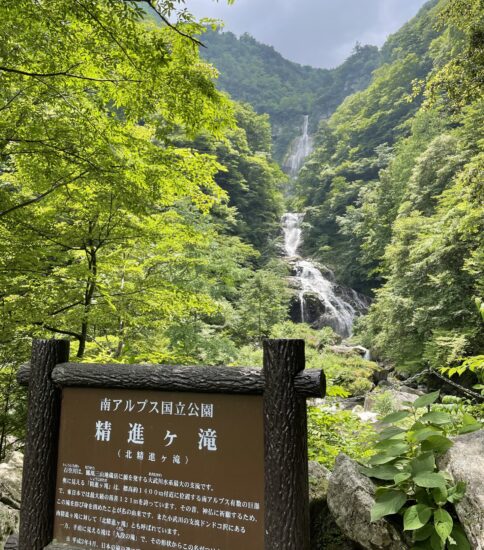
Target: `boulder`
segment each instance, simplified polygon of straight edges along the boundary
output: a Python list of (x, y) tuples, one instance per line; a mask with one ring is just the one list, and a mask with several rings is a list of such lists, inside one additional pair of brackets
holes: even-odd
[(358, 464), (344, 454), (340, 454), (337, 458), (335, 468), (329, 480), (327, 499), (328, 506), (336, 523), (346, 537), (352, 540), (365, 549), (372, 550), (407, 550), (408, 547), (402, 539), (397, 529), (390, 523), (384, 519), (371, 523), (370, 514), (374, 501), (375, 487), (369, 478), (360, 473)]
[(361, 346), (352, 346), (341, 344), (343, 345), (334, 345), (328, 347), (328, 351), (335, 354), (346, 356), (359, 356), (363, 357), (367, 353), (367, 349)]
[(308, 466), (309, 488), (309, 494), (310, 502), (325, 500), (326, 498), (329, 480), (331, 473), (325, 466), (315, 461), (309, 461)]
[(464, 528), (473, 550), (484, 550), (484, 429), (479, 431), (456, 437), (453, 446), (439, 461), (439, 467), (449, 472), (455, 481), (464, 481), (467, 486), (465, 497), (456, 505), (456, 512)]
[(23, 455), (18, 452), (14, 452), (8, 462), (0, 464), (0, 548), (3, 548), (5, 543), (13, 533), (18, 532), (20, 502), (23, 459)]
[(326, 499), (328, 487), (329, 479), (331, 472), (322, 465), (310, 460), (309, 465), (310, 520), (310, 538), (311, 542), (310, 547), (311, 550), (357, 550), (355, 544), (344, 536), (332, 517), (329, 511)]
[[(400, 410), (405, 408), (404, 402), (414, 402), (418, 398), (420, 394), (413, 392), (398, 390), (391, 388), (384, 388), (385, 393), (389, 394), (389, 398), (391, 399), (393, 406), (394, 410)], [(374, 404), (378, 398), (378, 395), (383, 392), (369, 392), (365, 398), (364, 407), (364, 411), (373, 411)]]

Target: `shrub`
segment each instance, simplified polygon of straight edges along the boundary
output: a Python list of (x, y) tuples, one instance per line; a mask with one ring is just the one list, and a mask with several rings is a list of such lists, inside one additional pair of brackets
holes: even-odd
[(309, 459), (314, 460), (332, 469), (338, 453), (343, 452), (355, 460), (364, 460), (369, 458), (373, 451), (371, 450), (372, 440), (375, 434), (373, 426), (369, 423), (361, 421), (357, 416), (350, 411), (333, 411), (326, 408), (308, 406), (308, 445)]
[[(398, 515), (404, 531), (410, 532), (413, 544), (412, 549), (459, 550), (470, 549), (465, 533), (455, 517), (453, 505), (461, 499), (465, 493), (465, 484), (461, 482), (455, 484), (445, 472), (440, 472), (436, 464), (436, 458), (447, 451), (453, 444), (447, 436), (459, 433), (467, 433), (481, 428), (481, 424), (468, 413), (462, 413), (462, 424), (457, 424), (454, 415), (429, 407), (439, 398), (439, 391), (419, 397), (407, 410), (395, 412), (383, 418), (381, 422), (387, 426), (378, 435), (374, 448), (376, 452), (368, 461), (368, 466), (361, 467), (364, 473), (379, 483), (371, 516), (373, 522), (383, 517)], [(407, 423), (413, 416), (413, 421), (408, 428), (402, 428), (402, 422)]]

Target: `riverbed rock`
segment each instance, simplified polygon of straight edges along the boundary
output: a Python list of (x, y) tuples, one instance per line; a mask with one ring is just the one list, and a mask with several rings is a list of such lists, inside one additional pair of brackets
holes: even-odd
[(364, 357), (368, 350), (362, 346), (337, 345), (329, 346), (328, 349), (329, 352), (339, 355), (348, 356), (359, 356)]
[(337, 456), (335, 468), (329, 480), (327, 499), (328, 506), (336, 523), (346, 537), (350, 539), (365, 549), (372, 550), (408, 550), (407, 546), (394, 526), (384, 519), (371, 523), (370, 514), (374, 501), (375, 486), (370, 479), (360, 473), (358, 464), (344, 454)]
[(14, 452), (8, 462), (0, 464), (0, 548), (3, 548), (8, 538), (14, 533), (18, 531), (21, 490), (22, 469), (23, 465), (23, 455), (18, 452)]
[(439, 460), (439, 467), (449, 472), (455, 481), (464, 481), (467, 486), (465, 497), (456, 505), (456, 512), (464, 528), (473, 550), (484, 550), (484, 429), (479, 431), (459, 436), (454, 439), (454, 444), (444, 456)]

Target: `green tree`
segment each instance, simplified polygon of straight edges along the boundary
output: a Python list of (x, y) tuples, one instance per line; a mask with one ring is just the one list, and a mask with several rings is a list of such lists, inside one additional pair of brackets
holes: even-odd
[(236, 310), (238, 316), (238, 320), (235, 325), (237, 340), (244, 342), (261, 343), (263, 339), (269, 337), (273, 326), (287, 319), (289, 306), (289, 296), (286, 285), (281, 275), (281, 270), (264, 269), (256, 272), (242, 285)]

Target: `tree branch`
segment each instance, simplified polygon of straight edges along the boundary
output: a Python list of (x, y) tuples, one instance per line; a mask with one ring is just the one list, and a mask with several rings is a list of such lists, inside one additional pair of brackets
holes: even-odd
[(78, 305), (82, 305), (83, 302), (81, 300), (74, 303), (63, 307), (55, 311), (50, 313), (49, 316), (54, 316), (64, 312)]
[[(134, 0), (148, 4), (169, 28), (173, 30), (178, 34), (190, 40), (199, 46), (206, 48), (206, 46), (201, 41), (186, 33), (185, 33), (179, 29), (166, 18), (156, 7), (151, 0)], [(127, 1), (133, 1), (129, 0)]]
[(59, 329), (54, 328), (49, 326), (42, 322), (38, 321), (39, 322), (33, 322), (34, 325), (39, 326), (51, 332), (71, 336), (79, 340), (81, 339), (81, 335), (77, 333), (70, 331)]
[(78, 79), (99, 82), (123, 83), (127, 82), (132, 83), (141, 83), (143, 80), (125, 79), (106, 79), (91, 77), (83, 75), (78, 75), (71, 73), (67, 71), (63, 71), (48, 73), (43, 73), (31, 72), (13, 68), (11, 67), (0, 66), (0, 71), (11, 73), (19, 74), (24, 76), (33, 77), (38, 77), (42, 78), (47, 77), (54, 77), (63, 76)]
[(57, 182), (48, 190), (43, 193), (5, 210), (0, 212), (0, 218), (14, 211), (40, 201), (44, 198), (52, 193), (59, 188), (66, 186), (75, 181), (79, 179), (89, 172), (89, 170), (85, 170), (73, 178), (67, 181), (63, 181), (61, 180)]

